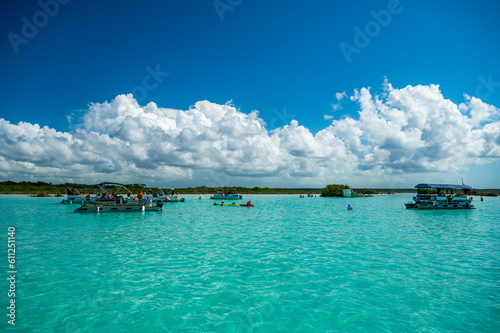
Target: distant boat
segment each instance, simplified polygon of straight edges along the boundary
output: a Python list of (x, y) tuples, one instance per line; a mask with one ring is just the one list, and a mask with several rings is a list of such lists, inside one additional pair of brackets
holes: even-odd
[[(432, 184), (419, 184), (414, 187), (420, 189), (427, 189), (432, 191), (432, 194), (418, 194), (413, 197), (413, 202), (404, 203), (407, 209), (474, 209), (476, 208), (472, 203), (473, 198), (467, 196), (470, 192), (472, 188), (467, 185)], [(455, 191), (459, 191), (463, 192), (463, 195), (459, 194), (455, 194)], [(443, 192), (448, 190), (452, 192), (448, 194), (443, 193)]]
[[(154, 188), (154, 191), (151, 198), (153, 202), (154, 203), (158, 201), (169, 202), (183, 202), (186, 200), (183, 198), (179, 198), (179, 194), (178, 193), (176, 194), (173, 187), (157, 187), (159, 188)], [(155, 190), (158, 189), (158, 191)]]
[(83, 191), (86, 187), (87, 186), (79, 185), (75, 185), (68, 187), (67, 194), (66, 198), (61, 201), (62, 204), (80, 204), (84, 203), (87, 199), (87, 197)]
[(215, 200), (241, 200), (243, 196), (239, 194), (236, 189), (231, 189), (226, 192), (224, 189), (218, 188), (217, 190), (216, 188), (214, 195), (210, 197), (210, 199)]

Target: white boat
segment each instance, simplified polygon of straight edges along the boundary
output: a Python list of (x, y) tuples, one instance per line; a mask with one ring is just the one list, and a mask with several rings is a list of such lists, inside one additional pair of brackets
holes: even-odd
[(183, 202), (186, 200), (183, 198), (179, 198), (179, 194), (174, 192), (175, 188), (171, 187), (157, 187), (159, 188), (154, 188), (153, 194), (149, 194), (149, 196), (155, 204), (157, 201), (170, 202)]
[(74, 185), (69, 187), (68, 186), (66, 198), (61, 201), (62, 204), (81, 204), (90, 199), (90, 197), (84, 193), (84, 188), (85, 190), (86, 186), (80, 185)]
[(224, 190), (224, 189), (218, 188), (215, 191), (214, 195), (210, 197), (210, 199), (215, 200), (241, 200), (243, 196), (239, 194), (236, 189), (231, 189), (227, 191)]
[(117, 183), (111, 183), (103, 183), (93, 186), (99, 189), (99, 192), (96, 197), (84, 202), (81, 207), (75, 209), (75, 213), (125, 212), (154, 211), (162, 211), (163, 202), (159, 201), (155, 203), (150, 199), (135, 198), (129, 197), (129, 198), (121, 196), (119, 193), (124, 190), (130, 194), (132, 193), (123, 184)]
[[(414, 187), (420, 189), (432, 190), (435, 193), (420, 193), (413, 197), (414, 202), (405, 203), (406, 209), (475, 209), (476, 207), (472, 204), (473, 198), (466, 196), (471, 192), (471, 187), (466, 185), (433, 184), (419, 184)], [(455, 191), (459, 191), (464, 194), (455, 194)], [(442, 193), (445, 191), (449, 191), (451, 193)]]

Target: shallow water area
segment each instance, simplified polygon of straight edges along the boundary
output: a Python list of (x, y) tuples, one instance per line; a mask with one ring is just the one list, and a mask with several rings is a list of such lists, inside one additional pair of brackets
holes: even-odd
[[(16, 326), (7, 324), (8, 282), (5, 278), (0, 285), (5, 312), (2, 326), (18, 332), (81, 332), (88, 331), (111, 332), (289, 332), (362, 331), (496, 332), (500, 330), (500, 230), (499, 225), (500, 197), (475, 198), (476, 210), (405, 210), (404, 203), (412, 199), (412, 194), (393, 195), (379, 195), (369, 198), (300, 198), (296, 195), (244, 195), (238, 204), (251, 200), (255, 207), (214, 206), (208, 195), (184, 195), (186, 202), (164, 204), (162, 212), (79, 214), (73, 212), (77, 205), (60, 205), (61, 198), (30, 198), (26, 196), (0, 196), (0, 215), (5, 245), (1, 247), (2, 274), (7, 274), (7, 227), (15, 227), (16, 249)], [(348, 203), (354, 207), (352, 211), (347, 210)]]

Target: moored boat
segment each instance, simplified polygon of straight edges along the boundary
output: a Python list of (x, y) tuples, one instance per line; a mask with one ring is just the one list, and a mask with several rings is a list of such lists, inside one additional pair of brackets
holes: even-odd
[[(171, 187), (159, 187), (154, 190), (150, 197), (155, 204), (157, 201), (170, 202), (183, 202), (186, 200), (183, 198), (179, 198), (179, 193), (175, 193), (175, 188)], [(155, 190), (158, 189), (158, 191)]]
[[(471, 190), (471, 187), (467, 185), (432, 184), (431, 184), (419, 184), (414, 187), (420, 190), (424, 189), (433, 193), (419, 193), (413, 197), (413, 202), (404, 203), (407, 209), (475, 209), (476, 207), (472, 204), (473, 198), (468, 196)], [(457, 194), (456, 192), (462, 192)]]
[[(157, 201), (155, 204), (150, 198), (144, 199), (135, 197), (135, 198), (130, 197), (131, 192), (127, 189), (125, 185), (118, 183), (111, 183), (103, 183), (93, 186), (98, 188), (99, 192), (96, 197), (84, 202), (81, 207), (75, 209), (75, 213), (123, 212), (155, 211), (162, 211), (163, 201)], [(128, 192), (128, 197), (124, 197), (119, 193), (123, 191)]]
[(218, 188), (215, 191), (214, 195), (210, 197), (210, 199), (215, 200), (241, 200), (243, 196), (239, 194), (236, 189), (231, 189), (227, 191), (224, 190), (224, 189)]
[(90, 198), (83, 192), (85, 192), (86, 186), (80, 185), (73, 185), (68, 187), (67, 192), (66, 198), (61, 201), (62, 204), (81, 204)]

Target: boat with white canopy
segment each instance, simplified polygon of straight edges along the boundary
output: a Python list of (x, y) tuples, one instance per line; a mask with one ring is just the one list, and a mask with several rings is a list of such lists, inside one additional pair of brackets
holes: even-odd
[(469, 185), (431, 184), (419, 184), (414, 187), (420, 190), (425, 190), (413, 197), (413, 202), (404, 203), (407, 209), (475, 209), (476, 207), (472, 204), (473, 198), (468, 196), (472, 189)]
[[(75, 213), (88, 213), (113, 212), (162, 211), (163, 202), (159, 201), (155, 203), (149, 198), (133, 197), (131, 196), (132, 192), (124, 185), (119, 183), (106, 182), (93, 186), (99, 191), (95, 198), (90, 198), (87, 195), (88, 200), (83, 203), (81, 207), (75, 209)], [(127, 196), (123, 196), (123, 192), (127, 192)]]

